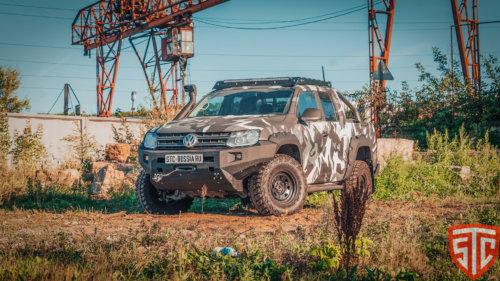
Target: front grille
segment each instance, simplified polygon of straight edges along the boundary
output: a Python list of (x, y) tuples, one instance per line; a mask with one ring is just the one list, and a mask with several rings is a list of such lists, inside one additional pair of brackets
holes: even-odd
[[(221, 132), (223, 133), (194, 133), (198, 139), (198, 143), (193, 148), (218, 148), (227, 146), (227, 141), (230, 135), (230, 133)], [(158, 134), (158, 149), (163, 150), (178, 150), (187, 149), (183, 143), (183, 138), (189, 133), (169, 133), (165, 134)]]

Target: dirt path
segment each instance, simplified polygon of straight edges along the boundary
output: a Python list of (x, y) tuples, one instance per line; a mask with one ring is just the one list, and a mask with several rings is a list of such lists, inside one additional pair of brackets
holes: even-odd
[[(300, 228), (306, 228), (315, 227), (324, 221), (324, 209), (304, 209), (300, 214), (283, 217), (264, 217), (249, 213), (210, 214), (190, 213), (168, 216), (156, 216), (144, 214), (129, 214), (123, 213), (106, 214), (82, 211), (76, 212), (54, 213), (38, 211), (24, 211), (20, 210), (12, 211), (0, 210), (0, 233), (14, 235), (34, 235), (45, 232), (66, 232), (76, 235), (98, 233), (106, 235), (115, 235), (129, 233), (154, 225), (162, 229), (173, 228), (179, 230), (236, 235), (251, 232), (263, 233), (279, 231), (290, 231)], [(369, 224), (374, 223), (387, 222), (393, 224), (404, 224), (406, 220), (418, 218), (430, 221), (464, 214), (473, 207), (465, 203), (418, 201), (420, 202), (397, 201), (382, 202), (378, 201), (370, 203), (365, 222)]]

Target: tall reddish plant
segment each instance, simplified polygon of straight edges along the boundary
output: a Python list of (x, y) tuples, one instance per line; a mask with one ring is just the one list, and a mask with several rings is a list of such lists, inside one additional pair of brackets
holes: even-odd
[(356, 263), (357, 259), (356, 250), (356, 241), (361, 229), (365, 213), (368, 200), (370, 196), (370, 191), (364, 186), (359, 183), (359, 178), (349, 179), (344, 188), (339, 199), (333, 197), (333, 224), (336, 231), (342, 254), (342, 260), (341, 264), (344, 269), (349, 272), (353, 263)]

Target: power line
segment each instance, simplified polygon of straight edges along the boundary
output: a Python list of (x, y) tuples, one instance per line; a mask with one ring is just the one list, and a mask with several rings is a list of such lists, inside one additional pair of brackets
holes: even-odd
[[(46, 87), (26, 86), (22, 86), (18, 88), (20, 89), (18, 90), (60, 90), (60, 88), (52, 87)], [(362, 80), (332, 80), (332, 83), (365, 83), (368, 81)], [(397, 80), (390, 81), (390, 82), (394, 83), (399, 82), (419, 82), (419, 80), (411, 79), (407, 80), (401, 79)], [(75, 88), (76, 93), (77, 92), (91, 92), (95, 93), (97, 89), (81, 89)], [(207, 83), (215, 84), (215, 81), (205, 81), (202, 80), (198, 81), (194, 81), (193, 80), (194, 84)], [(120, 92), (127, 92), (134, 91), (134, 89), (120, 89)]]
[[(366, 32), (366, 28), (360, 28), (356, 29), (352, 28), (289, 28), (279, 29), (279, 31), (319, 31), (336, 32), (343, 31), (350, 32), (354, 31), (359, 32)], [(437, 27), (419, 28), (396, 28), (395, 31), (422, 31), (443, 30), (447, 31), (449, 30), (449, 26), (445, 26), (441, 27)], [(207, 25), (199, 25), (195, 27), (197, 28), (220, 29), (228, 29), (224, 27), (223, 27)], [(263, 31), (267, 30), (276, 30), (274, 29), (266, 29)], [(263, 30), (252, 30), (255, 31), (261, 31)]]
[(354, 13), (366, 9), (367, 7), (365, 4), (363, 7), (344, 12), (336, 15), (320, 19), (313, 20), (305, 22), (298, 23), (286, 25), (270, 27), (252, 27), (232, 26), (223, 24), (213, 23), (208, 21), (202, 20), (198, 18), (196, 20), (205, 24), (219, 27), (231, 29), (248, 30), (262, 30), (283, 29), (293, 27), (306, 25), (324, 21), (330, 19), (332, 19), (340, 17)]
[(47, 19), (67, 20), (73, 20), (73, 18), (65, 17), (52, 16), (44, 15), (35, 15), (18, 13), (6, 12), (0, 12), (0, 14), (5, 15), (16, 16), (33, 17)]
[[(206, 17), (196, 17), (204, 20), (216, 22), (232, 24), (236, 24), (259, 23), (259, 24), (280, 22), (280, 20), (276, 21), (272, 21), (259, 19), (252, 19), (232, 18), (228, 18)], [(437, 23), (442, 24), (449, 24), (451, 21), (444, 21), (430, 20), (424, 21), (398, 21), (398, 24), (433, 24)], [(342, 22), (336, 21), (325, 21), (321, 24), (339, 23), (346, 24), (361, 24), (366, 25), (366, 21), (346, 21)], [(287, 20), (282, 20), (285, 21)]]
[[(278, 20), (273, 21), (267, 20), (259, 20), (258, 23), (254, 21), (250, 22), (247, 21), (242, 24), (265, 24), (288, 23), (292, 23), (308, 21), (335, 15), (344, 11), (351, 10), (357, 8), (365, 8), (367, 5), (359, 5), (343, 10), (339, 11), (335, 11), (319, 15), (303, 18), (296, 19)], [(4, 3), (0, 2), (0, 5), (6, 6), (17, 7), (32, 8), (49, 10), (70, 11), (78, 11), (79, 9), (66, 8), (54, 7), (41, 6), (21, 4)], [(1, 14), (21, 16), (34, 17), (46, 17), (39, 15), (24, 14), (18, 13), (8, 13), (2, 12)], [(198, 18), (206, 21), (212, 21), (222, 23), (229, 23), (225, 20), (209, 18)], [(48, 18), (65, 19), (73, 19), (68, 17), (50, 17)], [(382, 2), (378, 1), (377, 4)], [(234, 24), (238, 23), (232, 22)]]
[(12, 46), (23, 47), (45, 48), (58, 49), (66, 49), (75, 50), (81, 51), (80, 48), (64, 46), (43, 45), (32, 44), (16, 43), (4, 42), (0, 42), (0, 45)]
[[(313, 69), (311, 68), (309, 69), (190, 69), (191, 71), (202, 72), (243, 72), (258, 73), (291, 72), (289, 71), (298, 72), (315, 72), (319, 70), (317, 68)], [(97, 77), (78, 76), (52, 75), (51, 75), (22, 74), (21, 77), (36, 78), (47, 78), (68, 79), (72, 79), (95, 80)], [(369, 71), (365, 68), (339, 68), (337, 69), (330, 69), (324, 70), (327, 72), (352, 71)], [(145, 78), (119, 78), (119, 80), (128, 81), (145, 81)], [(398, 67), (391, 67), (391, 69), (411, 69), (416, 68), (413, 66), (402, 66)]]
[[(291, 68), (271, 69), (253, 69), (243, 68), (245, 69), (237, 68), (200, 68), (202, 69), (194, 68), (195, 69), (189, 68), (192, 71), (220, 72), (269, 72), (274, 71), (278, 72), (293, 71), (317, 71), (319, 68), (303, 68), (289, 67)], [(88, 67), (95, 68), (95, 65), (86, 64), (66, 63), (61, 63), (45, 61), (28, 60), (24, 60), (8, 59), (0, 58), (0, 61), (15, 62), (35, 64), (46, 64), (68, 66)], [(360, 67), (358, 68), (344, 68), (326, 69), (327, 72), (345, 71), (368, 70), (364, 67)], [(414, 66), (391, 66), (391, 69), (409, 69), (414, 68)], [(137, 69), (137, 67), (131, 66), (120, 66), (120, 68)], [(32, 75), (22, 75), (29, 77), (46, 77), (48, 76)], [(91, 78), (95, 80), (95, 77)], [(136, 80), (142, 80), (141, 78)], [(57, 77), (64, 78), (59, 76)]]
[(80, 9), (77, 9), (66, 8), (54, 7), (40, 6), (30, 5), (20, 4), (6, 3), (0, 2), (0, 5), (5, 6), (18, 7), (29, 8), (33, 8), (50, 10), (69, 11), (76, 11)]
[[(199, 53), (198, 56), (220, 56), (243, 57), (257, 57), (291, 58), (295, 58), (299, 57), (304, 58), (355, 58), (357, 57), (362, 58), (367, 57), (363, 55), (311, 55), (289, 54), (284, 55), (282, 54), (250, 54), (212, 53)], [(0, 45), (15, 46), (25, 47), (42, 48), (66, 49), (73, 50), (82, 51), (72, 47), (59, 46), (43, 45), (29, 44), (25, 44), (5, 42), (0, 42)], [(432, 56), (432, 54), (391, 54), (391, 56), (411, 57), (415, 57)]]
[[(306, 22), (312, 20), (316, 20), (322, 18), (333, 16), (348, 10), (357, 9), (355, 8), (360, 8), (364, 9), (368, 6), (364, 3), (363, 5), (359, 5), (343, 10), (330, 12), (325, 14), (318, 15), (304, 18), (297, 19), (279, 20), (272, 21), (266, 20), (257, 22), (243, 23), (238, 23), (232, 22), (231, 24), (270, 24), (289, 23)], [(212, 20), (205, 18), (194, 17), (192, 18), (197, 19), (205, 21), (211, 21), (217, 23), (229, 23), (221, 20)], [(331, 19), (329, 18), (325, 18), (327, 19), (322, 19), (324, 20)], [(378, 1), (377, 4), (381, 2), (382, 1)]]

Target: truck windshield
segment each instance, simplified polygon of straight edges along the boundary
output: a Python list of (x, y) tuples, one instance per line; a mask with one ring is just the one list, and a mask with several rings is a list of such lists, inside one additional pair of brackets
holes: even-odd
[(204, 98), (195, 108), (188, 117), (218, 116), (239, 115), (259, 115), (284, 114), (288, 109), (292, 94), (292, 90), (280, 90), (272, 91), (264, 90), (260, 91), (253, 90), (247, 91), (227, 93), (215, 93)]

